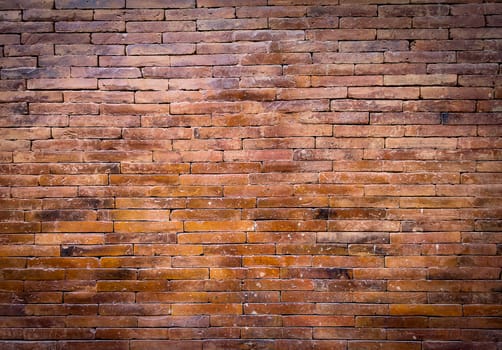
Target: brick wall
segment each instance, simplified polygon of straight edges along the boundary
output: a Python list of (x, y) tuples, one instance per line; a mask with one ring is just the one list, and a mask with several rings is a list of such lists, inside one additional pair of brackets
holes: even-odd
[(458, 0), (0, 0), (0, 26), (0, 346), (1, 350), (288, 349), (375, 350), (501, 349), (502, 309), (501, 253), (502, 183), (501, 99), (502, 3)]

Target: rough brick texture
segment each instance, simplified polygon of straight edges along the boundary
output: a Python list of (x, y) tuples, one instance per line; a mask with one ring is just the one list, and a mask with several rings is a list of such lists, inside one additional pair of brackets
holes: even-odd
[(502, 76), (502, 2), (477, 0), (0, 0), (0, 350), (284, 349), (395, 350), (502, 349)]

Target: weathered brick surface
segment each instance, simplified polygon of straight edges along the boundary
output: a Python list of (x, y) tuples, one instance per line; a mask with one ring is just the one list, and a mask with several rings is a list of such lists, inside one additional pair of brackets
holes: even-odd
[(0, 349), (140, 350), (145, 349), (289, 349), (374, 350), (501, 349), (502, 340), (502, 130), (502, 3), (494, 0), (373, 0), (0, 0)]

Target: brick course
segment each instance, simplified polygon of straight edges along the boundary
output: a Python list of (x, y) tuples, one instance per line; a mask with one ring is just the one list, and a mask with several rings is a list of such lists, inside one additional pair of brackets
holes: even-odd
[(411, 1), (301, 0), (0, 0), (0, 348), (4, 350), (53, 349), (133, 350), (148, 349), (407, 349), (417, 350), (474, 349), (498, 350), (502, 343), (502, 233), (502, 115), (502, 3), (488, 0)]

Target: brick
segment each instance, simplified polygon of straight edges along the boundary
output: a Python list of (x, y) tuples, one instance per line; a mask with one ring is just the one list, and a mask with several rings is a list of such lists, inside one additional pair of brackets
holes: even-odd
[(238, 58), (232, 55), (222, 54), (217, 54), (215, 55), (208, 55), (186, 56), (177, 56), (171, 58), (171, 66), (192, 66), (225, 65), (230, 65), (238, 63)]
[(424, 51), (419, 54), (415, 53), (411, 54), (410, 52), (388, 52), (384, 53), (385, 62), (426, 62), (430, 63), (441, 62), (452, 62), (455, 60), (454, 53), (446, 51), (442, 52), (426, 52)]
[(345, 64), (352, 63), (360, 64), (367, 63), (382, 63), (384, 59), (383, 54), (378, 52), (358, 52), (354, 53), (346, 52), (341, 52), (337, 53), (313, 53), (313, 63), (330, 63), (334, 61), (340, 62)]
[(194, 43), (203, 42), (227, 42), (232, 41), (232, 33), (227, 31), (215, 31), (199, 32), (191, 31), (183, 32), (177, 31), (179, 32), (168, 32), (162, 34), (162, 38), (163, 42), (167, 43), (174, 42), (190, 42)]
[(473, 15), (469, 16), (437, 16), (432, 19), (429, 17), (413, 17), (413, 27), (418, 28), (435, 28), (439, 27), (444, 28), (453, 28), (466, 27), (470, 28), (483, 27), (485, 24), (483, 16), (478, 16)]
[[(411, 21), (409, 18), (399, 17), (386, 17), (388, 18), (380, 17), (373, 17), (369, 18), (363, 17), (342, 17), (340, 20), (340, 28), (404, 28), (411, 28)], [(414, 17), (414, 22), (416, 19)]]
[(295, 99), (321, 98), (347, 98), (347, 92), (346, 88), (340, 87), (335, 88), (308, 88), (284, 89), (280, 89), (277, 93), (277, 98), (286, 100)]
[(38, 89), (40, 90), (45, 89), (97, 89), (97, 79), (81, 78), (75, 78), (73, 79), (32, 79), (28, 80), (28, 89)]
[(141, 77), (141, 73), (138, 68), (128, 67), (115, 68), (101, 67), (72, 67), (71, 72), (71, 77), (74, 78), (137, 78)]
[(406, 75), (384, 75), (384, 85), (388, 85), (392, 86), (395, 85), (399, 86), (412, 85), (455, 85), (457, 82), (457, 75), (453, 74), (429, 74), (427, 75), (410, 74)]
[(266, 1), (262, 0), (255, 1), (247, 0), (238, 1), (234, 0), (199, 0), (197, 4), (199, 8), (200, 7), (212, 7), (235, 6), (259, 6), (266, 5)]
[(154, 10), (148, 9), (118, 10), (108, 9), (98, 9), (94, 11), (94, 20), (123, 20), (127, 21), (156, 20), (164, 20), (164, 14), (163, 10), (157, 9)]
[[(331, 110), (337, 111), (360, 112), (368, 111), (373, 112), (377, 112), (381, 111), (388, 112), (402, 111), (403, 107), (401, 100), (345, 100), (337, 100), (331, 101)], [(404, 102), (410, 104), (413, 102)]]
[(79, 114), (98, 114), (99, 108), (97, 104), (91, 103), (74, 103), (70, 104), (60, 103), (30, 103), (30, 112), (34, 114), (68, 114), (72, 115)]
[(54, 55), (54, 49), (52, 45), (37, 44), (39, 45), (26, 46), (22, 45), (6, 45), (4, 48), (4, 56), (28, 56), (32, 55), (35, 56)]
[(297, 74), (306, 75), (325, 75), (329, 76), (338, 75), (344, 75), (346, 76), (353, 75), (354, 69), (354, 65), (348, 63), (346, 64), (327, 64), (291, 65), (284, 67), (284, 72), (288, 75), (299, 75)]
[(62, 44), (55, 44), (55, 51), (56, 55), (75, 55), (79, 54), (88, 55), (119, 55), (123, 54), (124, 50), (123, 46), (119, 45), (102, 45), (80, 44), (68, 44), (70, 45)]
[(43, 9), (31, 8), (23, 11), (23, 20), (36, 20), (57, 21), (74, 20), (91, 21), (93, 17), (92, 10), (83, 10), (79, 11), (69, 10), (61, 10)]
[(450, 316), (448, 317), (458, 316), (462, 315), (462, 307), (459, 305), (409, 305), (395, 304), (389, 306), (391, 315), (419, 315), (442, 316)]
[(83, 32), (119, 32), (125, 30), (125, 23), (120, 21), (73, 21), (69, 22), (61, 21), (55, 23), (55, 32), (70, 32), (74, 33)]
[(149, 33), (154, 32), (158, 33), (165, 32), (184, 32), (182, 31), (189, 32), (194, 31), (196, 27), (195, 21), (160, 21), (138, 22), (131, 22), (126, 22), (126, 31), (132, 33)]
[(355, 36), (361, 40), (374, 40), (376, 36), (376, 29), (314, 29), (306, 31), (306, 36), (308, 40), (323, 41), (352, 40)]
[(403, 110), (406, 112), (439, 112), (443, 111), (454, 112), (473, 112), (475, 109), (475, 105), (472, 101), (466, 100), (453, 100), (449, 101), (439, 100), (430, 100), (426, 101), (405, 101), (403, 104)]
[(10, 1), (3, 1), (0, 6), (1, 10), (12, 9), (19, 9), (40, 8), (51, 8), (53, 4), (52, 0), (35, 1), (29, 0), (22, 0), (15, 3), (11, 3)]
[(14, 22), (2, 22), (0, 25), (0, 29), (2, 33), (18, 33), (20, 32), (25, 33), (29, 33), (48, 32), (52, 31), (52, 25), (47, 22), (18, 22), (20, 23)]
[[(92, 43), (97, 44), (103, 45), (104, 44), (108, 45), (113, 44), (137, 44), (135, 45), (154, 43), (161, 43), (161, 37), (160, 33), (92, 33)], [(108, 54), (112, 54), (111, 52)]]
[(3, 58), (0, 58), (0, 62), (2, 66), (3, 67), (7, 68), (36, 67), (36, 63), (34, 58), (32, 57), (7, 57)]
[(254, 223), (251, 221), (232, 221), (228, 222), (224, 221), (199, 221), (201, 222), (193, 221), (194, 222), (187, 221), (184, 225), (185, 230), (188, 232), (211, 231), (254, 231)]
[(446, 5), (413, 5), (400, 4), (396, 5), (385, 5), (379, 6), (378, 10), (378, 14), (384, 17), (404, 16), (408, 17), (421, 16), (444, 16), (449, 14), (449, 7)]
[(55, 3), (57, 9), (74, 8), (120, 8), (124, 7), (125, 0), (113, 0), (109, 1), (97, 0), (84, 0), (86, 1), (78, 0), (56, 0), (56, 5)]
[(65, 222), (44, 222), (42, 225), (42, 232), (112, 232), (112, 222), (102, 222), (96, 221), (94, 222), (90, 221), (86, 222), (80, 221), (67, 221)]
[(165, 10), (165, 16), (167, 20), (193, 20), (202, 19), (225, 18), (234, 18), (235, 12), (233, 8), (229, 7), (223, 7), (221, 8), (197, 8), (183, 9)]
[(172, 306), (172, 314), (176, 316), (177, 315), (199, 315), (216, 314), (223, 315), (242, 314), (242, 306), (239, 304), (189, 304), (177, 304)]
[[(134, 99), (133, 93), (129, 92), (97, 92), (99, 91), (91, 92), (88, 91), (84, 92), (64, 92), (65, 101), (77, 103), (81, 102), (86, 103), (94, 102), (115, 103), (131, 103)], [(98, 125), (105, 126), (114, 126), (119, 125), (126, 126), (133, 126), (140, 123), (139, 122), (138, 118), (133, 117), (125, 118), (117, 118), (110, 120), (109, 116), (102, 116), (99, 121), (95, 118), (86, 116), (76, 116), (70, 118), (70, 125), (74, 126), (80, 124), (79, 126), (94, 126)]]
[[(210, 77), (213, 75), (211, 74), (212, 68), (210, 67), (193, 67), (187, 68), (179, 67), (175, 68), (169, 67), (146, 67), (142, 69), (143, 77), (150, 78), (197, 78)], [(215, 74), (215, 77), (218, 77), (218, 74)]]
[(21, 11), (14, 10), (12, 11), (3, 11), (2, 15), (0, 15), (0, 18), (5, 21), (18, 21), (22, 19)]
[(378, 76), (312, 76), (312, 86), (350, 86), (348, 87), (355, 86), (380, 85), (382, 85), (382, 77)]
[(243, 30), (262, 29), (267, 28), (267, 22), (266, 18), (258, 18), (256, 19), (220, 19), (216, 20), (210, 19), (197, 19), (197, 29), (202, 31), (209, 30)]
[[(337, 28), (339, 21), (338, 17), (296, 17), (292, 18), (269, 18), (269, 26), (271, 29), (284, 30), (300, 30), (304, 28), (313, 29), (322, 29)], [(330, 46), (336, 43), (334, 41), (330, 43), (324, 43), (319, 42), (319, 45), (326, 45)]]
[(41, 68), (20, 68), (2, 69), (2, 78), (9, 79), (19, 79), (34, 78), (32, 79), (41, 78), (62, 78), (69, 77), (69, 68), (63, 67), (45, 67)]
[(408, 50), (409, 46), (408, 42), (403, 40), (390, 41), (381, 40), (376, 41), (344, 41), (340, 43), (340, 52), (364, 52), (385, 51), (389, 50), (398, 51), (403, 51)]
[[(387, 139), (386, 144), (386, 148), (412, 148), (421, 147), (418, 145), (423, 145), (424, 138), (415, 137), (413, 138), (391, 138)], [(432, 147), (440, 148), (453, 149), (457, 147), (457, 140), (448, 138), (427, 138), (428, 145)]]
[(377, 29), (377, 39), (382, 40), (441, 40), (445, 40), (449, 39), (448, 29), (435, 28), (433, 29), (401, 29)]
[(76, 42), (81, 43), (90, 43), (90, 35), (86, 33), (26, 33), (21, 36), (21, 43), (27, 45), (35, 44), (39, 43), (46, 44), (72, 44)]
[(116, 115), (140, 115), (148, 113), (153, 114), (165, 114), (169, 113), (170, 106), (166, 104), (165, 105), (145, 104), (100, 104), (100, 110), (103, 114)]
[(301, 76), (271, 77), (262, 77), (258, 76), (256, 77), (244, 77), (241, 79), (240, 86), (244, 88), (259, 88), (288, 87), (309, 87), (310, 83), (307, 76)]
[(500, 34), (493, 28), (488, 28), (474, 28), (473, 29), (455, 28), (451, 29), (451, 35), (452, 39), (495, 39), (500, 38)]
[(388, 87), (380, 87), (376, 88), (366, 87), (350, 87), (348, 90), (348, 98), (365, 99), (375, 98), (388, 99), (418, 99), (420, 94), (425, 88), (420, 89), (412, 87), (409, 88), (405, 87), (394, 88)]
[(99, 88), (103, 90), (167, 90), (169, 86), (168, 80), (158, 79), (121, 79), (116, 78), (112, 79), (99, 79)]
[[(146, 1), (132, 0), (127, 0), (126, 7), (129, 8), (165, 8), (166, 4), (160, 0), (150, 0)], [(194, 0), (175, 0), (169, 3), (169, 8), (189, 8), (194, 7)]]
[(17, 187), (12, 189), (12, 197), (19, 198), (42, 198), (51, 197), (55, 198), (62, 197), (76, 197), (77, 193), (77, 187), (62, 187), (58, 188), (46, 187)]
[(159, 162), (177, 162), (181, 161), (198, 162), (207, 162), (205, 161), (219, 162), (223, 160), (223, 156), (221, 151), (202, 151), (190, 151), (172, 152), (168, 152), (154, 151), (153, 157), (154, 161)]
[(436, 63), (428, 65), (427, 69), (427, 73), (431, 73), (433, 74), (437, 73), (442, 74), (488, 74), (495, 73), (497, 69), (496, 66), (491, 63), (459, 63), (455, 64), (441, 63)]
[(367, 64), (365, 63), (355, 64), (355, 75), (365, 75), (394, 74), (394, 75), (401, 74), (412, 74), (410, 75), (425, 74), (426, 72), (426, 65), (422, 63), (389, 63), (381, 64), (373, 63)]
[(446, 99), (488, 99), (492, 98), (492, 89), (486, 88), (456, 88), (450, 87), (446, 88), (438, 87), (421, 87), (420, 90), (421, 97), (425, 99), (439, 99), (437, 98)]
[(195, 52), (195, 45), (191, 44), (177, 43), (179, 44), (138, 44), (128, 45), (126, 49), (127, 55), (180, 55), (191, 54)]
[[(414, 317), (410, 316), (406, 317), (400, 316), (402, 317), (380, 316), (361, 316), (356, 318), (356, 326), (361, 327), (375, 327), (398, 328), (420, 328), (424, 327), (427, 323), (427, 318), (419, 316)], [(401, 323), (401, 325), (398, 324)]]

